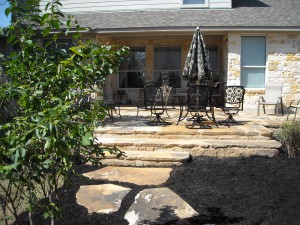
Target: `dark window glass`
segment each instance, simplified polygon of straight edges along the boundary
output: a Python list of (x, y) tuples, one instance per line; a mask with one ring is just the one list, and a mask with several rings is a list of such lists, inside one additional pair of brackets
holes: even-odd
[(124, 60), (120, 66), (119, 73), (119, 88), (141, 88), (144, 86), (145, 74), (145, 48), (137, 47), (130, 49), (130, 53), (126, 59)]
[(154, 50), (154, 79), (155, 81), (158, 85), (167, 84), (175, 88), (180, 88), (181, 86), (181, 48), (179, 47), (155, 47)]

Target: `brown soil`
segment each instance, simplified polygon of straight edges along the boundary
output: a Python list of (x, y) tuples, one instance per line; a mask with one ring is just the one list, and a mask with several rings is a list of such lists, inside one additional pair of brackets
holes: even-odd
[[(205, 157), (194, 158), (192, 162), (179, 167), (174, 168), (170, 178), (163, 186), (168, 187), (183, 198), (187, 202), (199, 213), (198, 217), (188, 219), (179, 221), (173, 221), (167, 224), (195, 224), (199, 225), (204, 224), (243, 224), (256, 225), (260, 224), (265, 225), (300, 225), (300, 160), (290, 159), (283, 155), (274, 158), (255, 157), (243, 158), (231, 158), (221, 159)], [(108, 215), (100, 214), (96, 214), (88, 215), (85, 208), (77, 204), (75, 195), (78, 190), (80, 185), (109, 183), (101, 181), (91, 181), (85, 178), (74, 177), (74, 184), (71, 186), (64, 186), (60, 191), (60, 198), (59, 205), (62, 209), (63, 218), (55, 224), (62, 225), (124, 225), (128, 224), (124, 217), (125, 213), (133, 202), (136, 194), (143, 189), (151, 186), (139, 186), (127, 183), (109, 182), (134, 189), (125, 197), (120, 211)], [(36, 213), (34, 217), (35, 224), (40, 225), (49, 224), (41, 218), (40, 214)], [(78, 166), (77, 170), (81, 173), (96, 169), (96, 167), (86, 166)], [(22, 224), (28, 224), (27, 215), (24, 214)]]

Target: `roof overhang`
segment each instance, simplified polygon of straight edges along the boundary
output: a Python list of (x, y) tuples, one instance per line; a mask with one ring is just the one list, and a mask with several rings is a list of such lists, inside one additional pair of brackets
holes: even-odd
[[(91, 32), (101, 34), (117, 35), (122, 34), (138, 34), (136, 33), (142, 34), (142, 33), (146, 34), (150, 33), (153, 34), (157, 33), (158, 34), (164, 33), (173, 34), (181, 34), (183, 35), (188, 34), (195, 31), (196, 27), (192, 26), (193, 27), (175, 27), (177, 28), (172, 27), (156, 28), (158, 27), (144, 28), (121, 28), (99, 29), (90, 29)], [(300, 32), (300, 26), (290, 27), (272, 27), (268, 26), (254, 27), (201, 27), (202, 26), (199, 27), (202, 33), (215, 33), (238, 32), (262, 32), (260, 31), (269, 32)]]

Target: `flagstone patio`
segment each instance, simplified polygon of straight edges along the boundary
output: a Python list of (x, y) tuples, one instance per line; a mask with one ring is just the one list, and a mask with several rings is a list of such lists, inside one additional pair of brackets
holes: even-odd
[[(110, 147), (116, 147), (128, 154), (128, 156), (119, 160), (113, 159), (108, 155), (101, 161), (106, 165), (117, 165), (128, 166), (132, 165), (141, 166), (164, 166), (179, 165), (182, 161), (163, 156), (163, 152), (176, 153), (187, 153), (192, 156), (238, 157), (255, 155), (271, 157), (276, 156), (281, 148), (281, 144), (272, 137), (274, 129), (279, 127), (282, 122), (286, 120), (286, 116), (277, 116), (274, 114), (265, 114), (258, 117), (254, 111), (242, 111), (234, 118), (243, 125), (228, 126), (222, 125), (216, 126), (209, 120), (203, 122), (211, 125), (211, 129), (188, 129), (185, 125), (190, 122), (186, 120), (181, 121), (177, 124), (179, 113), (179, 109), (172, 109), (168, 110), (168, 115), (163, 115), (165, 120), (173, 124), (166, 126), (150, 126), (145, 123), (150, 120), (150, 111), (144, 110), (140, 111), (140, 115), (136, 117), (136, 107), (121, 107), (121, 117), (115, 115), (113, 123), (108, 117), (105, 127), (100, 127), (94, 131), (99, 145)], [(219, 108), (215, 112), (217, 121), (223, 121), (227, 116)], [(133, 157), (136, 155), (143, 155), (143, 157)], [(161, 160), (158, 159), (161, 154)], [(189, 156), (184, 159), (188, 160)], [(149, 152), (153, 152), (150, 156)], [(148, 154), (149, 158), (145, 158)]]

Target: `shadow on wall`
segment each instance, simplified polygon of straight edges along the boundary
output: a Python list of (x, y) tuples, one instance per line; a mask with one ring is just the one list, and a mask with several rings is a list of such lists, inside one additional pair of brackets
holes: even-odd
[(265, 0), (232, 0), (232, 4), (233, 8), (248, 7), (270, 7), (272, 6), (268, 5), (263, 2)]

